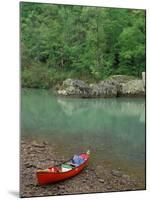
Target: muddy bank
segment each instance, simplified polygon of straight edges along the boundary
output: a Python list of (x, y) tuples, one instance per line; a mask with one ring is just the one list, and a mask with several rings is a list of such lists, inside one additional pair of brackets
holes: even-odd
[(98, 165), (100, 166), (91, 167), (90, 163), (81, 173), (74, 177), (64, 181), (57, 183), (44, 186), (38, 186), (36, 178), (36, 169), (43, 169), (60, 163), (70, 158), (60, 157), (56, 155), (54, 146), (53, 146), (46, 141), (30, 140), (25, 138), (21, 140), (21, 153), (20, 151), (21, 158), (20, 163), (21, 167), (20, 176), (20, 197), (42, 196), (57, 195), (71, 194), (88, 193), (99, 192), (118, 191), (133, 190), (140, 189), (145, 189), (140, 187), (140, 181), (136, 177), (132, 177), (127, 174), (119, 169), (111, 169), (104, 166)]

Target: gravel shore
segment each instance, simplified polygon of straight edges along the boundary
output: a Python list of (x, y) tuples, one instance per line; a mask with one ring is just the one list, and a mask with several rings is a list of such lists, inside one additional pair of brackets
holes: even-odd
[(56, 155), (54, 147), (46, 141), (40, 141), (22, 138), (21, 141), (21, 146), (20, 157), (21, 155), (20, 164), (21, 168), (20, 173), (20, 197), (28, 197), (43, 196), (58, 195), (73, 194), (102, 192), (119, 191), (133, 190), (142, 189), (146, 188), (139, 188), (139, 180), (135, 179), (136, 178), (131, 177), (120, 170), (116, 169), (108, 169), (104, 166), (99, 165), (94, 168), (89, 165), (79, 174), (74, 177), (64, 181), (58, 183), (41, 186), (37, 185), (36, 172), (37, 169), (43, 169), (60, 163), (70, 158), (59, 157)]

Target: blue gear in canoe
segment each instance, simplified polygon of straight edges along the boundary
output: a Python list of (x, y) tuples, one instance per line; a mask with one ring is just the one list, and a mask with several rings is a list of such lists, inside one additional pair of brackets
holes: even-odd
[(77, 166), (81, 165), (84, 161), (84, 160), (81, 156), (77, 155), (74, 155), (72, 160), (73, 164), (75, 164)]

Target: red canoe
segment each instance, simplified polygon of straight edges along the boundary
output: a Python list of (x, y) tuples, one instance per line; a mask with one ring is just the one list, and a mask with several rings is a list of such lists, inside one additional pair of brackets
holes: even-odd
[(76, 163), (74, 163), (74, 157), (68, 161), (65, 162), (59, 165), (48, 168), (44, 170), (37, 170), (37, 179), (39, 184), (42, 185), (56, 182), (61, 181), (67, 179), (76, 175), (83, 170), (85, 166), (86, 166), (89, 159), (89, 150), (87, 153), (83, 153), (75, 157), (83, 158), (81, 159), (83, 163), (78, 164), (78, 167)]

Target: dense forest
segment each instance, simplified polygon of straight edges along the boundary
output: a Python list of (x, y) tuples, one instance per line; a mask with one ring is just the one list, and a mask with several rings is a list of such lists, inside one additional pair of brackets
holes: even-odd
[(44, 88), (49, 88), (60, 83), (67, 78), (76, 78), (84, 80), (88, 82), (97, 82), (111, 75), (117, 74), (132, 75), (137, 77), (141, 77), (141, 72), (145, 70), (145, 10), (140, 10), (108, 8), (63, 5), (57, 5), (34, 3), (28, 3), (22, 2), (20, 6), (21, 45), (21, 73), (22, 85), (23, 87)]

